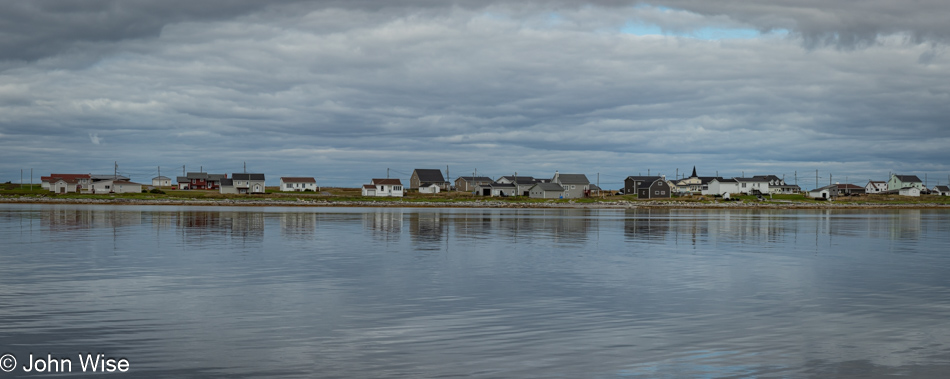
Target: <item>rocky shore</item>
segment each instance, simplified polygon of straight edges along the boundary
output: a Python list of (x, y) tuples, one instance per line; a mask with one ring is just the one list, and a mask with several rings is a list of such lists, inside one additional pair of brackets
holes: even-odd
[(232, 206), (293, 206), (316, 207), (403, 207), (407, 208), (422, 207), (455, 208), (566, 208), (591, 209), (665, 208), (715, 209), (719, 208), (776, 209), (950, 209), (950, 205), (930, 203), (896, 204), (866, 203), (807, 202), (748, 202), (734, 201), (712, 202), (668, 201), (631, 201), (579, 202), (537, 202), (481, 201), (433, 202), (417, 201), (343, 201), (300, 199), (291, 200), (283, 199), (212, 199), (208, 200), (190, 199), (89, 199), (34, 197), (2, 197), (0, 203), (53, 204), (143, 205)]

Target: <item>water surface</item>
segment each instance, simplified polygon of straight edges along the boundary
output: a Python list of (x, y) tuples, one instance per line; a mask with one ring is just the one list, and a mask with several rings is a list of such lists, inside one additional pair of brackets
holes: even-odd
[(950, 366), (950, 212), (919, 210), (655, 210), (279, 208), (58, 205), (4, 205), (0, 206), (0, 353), (13, 353), (22, 365), (29, 354), (71, 357), (90, 351), (129, 359), (134, 377), (482, 377), (486, 378), (739, 377), (948, 377)]

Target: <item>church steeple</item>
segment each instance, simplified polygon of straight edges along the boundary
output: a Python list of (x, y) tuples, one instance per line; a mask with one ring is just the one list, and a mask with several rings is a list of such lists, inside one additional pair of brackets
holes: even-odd
[(692, 177), (694, 178), (698, 177), (696, 172), (696, 168), (694, 165), (693, 169), (691, 178)]

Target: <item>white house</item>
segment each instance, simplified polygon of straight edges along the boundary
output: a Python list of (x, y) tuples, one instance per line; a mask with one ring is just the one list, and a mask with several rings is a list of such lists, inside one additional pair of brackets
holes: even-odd
[(439, 193), (440, 191), (440, 187), (438, 184), (434, 183), (430, 183), (428, 184), (424, 184), (418, 188), (419, 193), (428, 193), (432, 194)]
[(898, 191), (899, 195), (904, 196), (919, 197), (921, 192), (920, 188), (911, 186), (910, 187), (906, 187), (902, 188)]
[(172, 186), (172, 183), (170, 178), (163, 176), (158, 176), (154, 178), (152, 178), (151, 186), (161, 187), (167, 187)]
[(837, 196), (837, 185), (829, 185), (814, 189), (808, 192), (808, 197), (815, 199), (831, 199)]
[(702, 195), (722, 195), (726, 193), (740, 193), (739, 186), (739, 182), (734, 179), (727, 179), (715, 178), (708, 183), (707, 189), (702, 191)]
[(92, 183), (90, 187), (90, 191), (97, 194), (108, 193), (141, 193), (142, 189), (142, 184), (132, 182), (125, 180), (103, 180)]
[(888, 191), (898, 191), (907, 187), (915, 187), (919, 190), (925, 189), (923, 182), (917, 176), (913, 175), (902, 175), (892, 174), (887, 184)]
[(946, 196), (950, 196), (950, 186), (943, 186), (937, 185), (932, 189), (932, 193), (936, 195)]
[(878, 194), (887, 192), (888, 183), (883, 181), (876, 181), (870, 180), (865, 186), (865, 192), (868, 194)]
[(400, 180), (401, 179), (372, 179), (372, 183), (362, 187), (362, 196), (381, 197), (403, 197), (404, 193), (404, 189)]
[(317, 188), (315, 179), (311, 177), (280, 177), (280, 191), (291, 191), (295, 192), (312, 191), (316, 192)]

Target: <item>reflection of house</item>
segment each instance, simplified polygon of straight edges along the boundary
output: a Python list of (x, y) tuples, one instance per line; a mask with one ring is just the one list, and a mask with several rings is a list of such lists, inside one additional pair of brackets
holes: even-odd
[(468, 176), (458, 177), (455, 181), (455, 186), (457, 191), (467, 192), (471, 192), (475, 190), (475, 186), (482, 184), (488, 184), (492, 183), (492, 179), (488, 177)]
[(657, 198), (671, 198), (672, 194), (672, 189), (668, 182), (664, 178), (659, 178), (649, 185), (642, 185), (638, 187), (637, 194), (638, 199)]
[(162, 187), (167, 187), (172, 185), (171, 183), (171, 179), (167, 177), (163, 176), (158, 176), (154, 178), (153, 177), (151, 186)]
[(422, 187), (428, 187), (435, 184), (443, 190), (448, 190), (449, 184), (444, 178), (442, 172), (438, 169), (415, 169), (410, 178), (410, 188), (415, 189), (419, 189)]
[(874, 194), (883, 193), (887, 192), (887, 182), (881, 181), (876, 181), (870, 180), (865, 186), (865, 194)]
[(362, 196), (379, 197), (403, 197), (404, 191), (400, 179), (372, 179), (372, 183), (363, 186), (362, 191)]
[(230, 179), (225, 178), (220, 181), (219, 189), (221, 194), (261, 194), (265, 193), (265, 174), (261, 173), (234, 173)]
[(555, 199), (564, 198), (565, 189), (557, 183), (538, 183), (528, 189), (529, 197), (534, 198)]
[(298, 192), (305, 191), (316, 191), (316, 180), (312, 177), (280, 177), (280, 191), (294, 191)]

